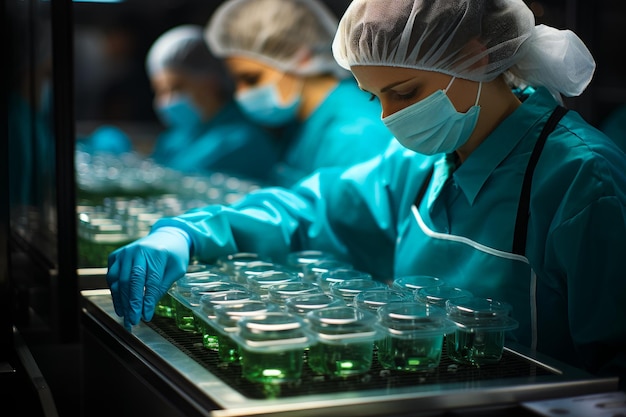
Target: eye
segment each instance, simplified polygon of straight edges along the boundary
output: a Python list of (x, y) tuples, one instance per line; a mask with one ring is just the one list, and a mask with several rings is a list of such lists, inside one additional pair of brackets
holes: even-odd
[(250, 73), (244, 73), (246, 74), (241, 74), (237, 76), (237, 82), (242, 84), (246, 86), (254, 86), (258, 84), (260, 78), (260, 74)]
[(395, 95), (398, 100), (404, 101), (413, 99), (416, 95), (417, 91), (417, 88), (415, 88), (410, 91), (405, 93), (403, 92), (395, 92)]

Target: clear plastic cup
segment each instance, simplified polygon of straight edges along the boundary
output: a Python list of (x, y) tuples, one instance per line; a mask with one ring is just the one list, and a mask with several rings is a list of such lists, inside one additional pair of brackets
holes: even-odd
[(204, 347), (211, 350), (218, 350), (219, 346), (219, 340), (218, 335), (214, 328), (207, 323), (215, 319), (215, 307), (219, 305), (224, 305), (239, 304), (254, 300), (256, 301), (260, 300), (258, 295), (246, 289), (236, 290), (208, 293), (203, 294), (199, 299), (199, 305), (194, 311), (194, 318), (197, 330), (202, 336), (202, 342)]
[(378, 310), (379, 322), (383, 335), (377, 342), (378, 350), (378, 361), (384, 369), (415, 372), (435, 370), (439, 365), (441, 360), (444, 336), (449, 333), (453, 332), (456, 327), (454, 323), (447, 318), (445, 310), (438, 307), (409, 301), (410, 302), (389, 303), (383, 306)]
[(333, 283), (330, 287), (330, 292), (335, 295), (342, 297), (347, 305), (353, 305), (354, 297), (362, 292), (376, 290), (388, 290), (389, 286), (382, 282), (371, 279), (352, 279)]
[(234, 271), (233, 280), (244, 285), (248, 285), (248, 277), (255, 276), (268, 271), (286, 271), (287, 269), (282, 265), (271, 262), (265, 261), (254, 261), (256, 262), (251, 262), (244, 265), (237, 266)]
[(226, 286), (230, 287), (236, 284), (225, 280), (228, 278), (224, 275), (211, 273), (202, 273), (202, 276), (185, 276), (180, 279), (172, 286), (168, 292), (172, 296), (174, 308), (174, 319), (176, 324), (179, 329), (186, 331), (194, 332), (198, 331), (195, 323), (193, 309), (198, 303), (198, 299), (195, 294), (199, 291), (215, 291), (219, 288)]
[(376, 325), (378, 318), (374, 313), (347, 306), (330, 307), (314, 310), (307, 313), (306, 318), (309, 323), (315, 342), (310, 346), (308, 356), (308, 366), (314, 373), (335, 377), (348, 377), (367, 373), (371, 368), (373, 360), (374, 341), (379, 337), (379, 331)]
[(214, 313), (214, 318), (206, 321), (208, 325), (217, 331), (218, 356), (223, 363), (239, 363), (240, 359), (240, 350), (238, 344), (231, 338), (231, 334), (238, 330), (237, 323), (241, 318), (261, 315), (271, 311), (278, 311), (279, 307), (272, 303), (259, 300), (246, 300), (241, 302), (228, 304), (218, 304), (213, 307)]
[(250, 290), (260, 295), (263, 300), (269, 297), (269, 286), (291, 282), (301, 282), (301, 278), (294, 272), (286, 271), (271, 270), (260, 273), (256, 275), (248, 276), (248, 283), (247, 285)]
[(345, 306), (345, 303), (342, 298), (331, 294), (321, 293), (317, 293), (315, 294), (308, 294), (291, 297), (285, 301), (285, 310), (290, 313), (306, 318), (306, 314), (311, 311), (328, 307)]
[(285, 264), (288, 268), (296, 272), (302, 279), (304, 275), (306, 265), (326, 260), (334, 260), (337, 258), (331, 253), (319, 250), (304, 250), (291, 252), (286, 256)]
[[(178, 290), (183, 296), (187, 297), (190, 290), (194, 283), (198, 283), (224, 281), (229, 281), (230, 279), (227, 275), (220, 272), (216, 267), (204, 264), (192, 264), (187, 268), (187, 272), (183, 277), (173, 284), (170, 290)], [(171, 318), (175, 318), (177, 301), (175, 301), (169, 291), (158, 301), (155, 310), (155, 314), (164, 317)], [(180, 289), (175, 289), (180, 283)]]
[(388, 288), (380, 289), (364, 291), (359, 293), (354, 297), (353, 304), (355, 307), (376, 313), (379, 308), (389, 303), (400, 302), (405, 302), (413, 300), (412, 296), (408, 293)]
[(241, 357), (242, 376), (252, 382), (271, 384), (293, 383), (301, 379), (303, 370), (305, 348), (309, 346), (312, 340), (312, 335), (307, 330), (307, 324), (300, 317), (284, 312), (269, 312), (259, 316), (244, 317), (237, 322), (238, 330), (230, 336), (238, 344)]
[(444, 285), (444, 281), (437, 277), (425, 275), (408, 275), (406, 276), (401, 276), (397, 278), (393, 281), (392, 287), (395, 289), (413, 294), (418, 290), (422, 288), (429, 287), (436, 287)]
[(269, 258), (253, 252), (238, 252), (236, 253), (227, 255), (219, 257), (216, 262), (216, 265), (220, 268), (227, 274), (231, 276), (234, 276), (236, 268), (243, 267), (252, 262), (256, 262), (261, 261), (272, 262)]
[(323, 292), (318, 286), (308, 282), (296, 281), (298, 282), (290, 282), (271, 285), (268, 288), (268, 300), (282, 307), (284, 307), (288, 299), (295, 296), (310, 294), (318, 294)]
[(348, 280), (359, 279), (373, 280), (371, 274), (358, 270), (350, 268), (338, 268), (321, 273), (317, 279), (317, 283), (320, 288), (326, 293), (330, 293), (330, 286), (335, 283), (344, 281)]
[(450, 299), (455, 299), (463, 297), (472, 296), (473, 294), (469, 291), (456, 287), (445, 285), (441, 285), (436, 287), (425, 287), (418, 290), (414, 293), (415, 300), (425, 304), (429, 304), (437, 306), (444, 309), (446, 308), (446, 301)]
[(518, 322), (510, 316), (511, 308), (509, 304), (487, 298), (473, 297), (469, 296), (446, 301), (446, 309), (448, 318), (456, 323), (456, 331), (446, 336), (447, 355), (454, 361), (458, 363), (480, 366), (499, 362), (502, 356), (505, 338), (505, 333), (518, 327)]
[(307, 282), (311, 282), (317, 285), (319, 277), (324, 273), (335, 270), (340, 269), (353, 269), (353, 267), (350, 263), (334, 259), (326, 259), (304, 265), (303, 267), (304, 271), (303, 277), (303, 281)]

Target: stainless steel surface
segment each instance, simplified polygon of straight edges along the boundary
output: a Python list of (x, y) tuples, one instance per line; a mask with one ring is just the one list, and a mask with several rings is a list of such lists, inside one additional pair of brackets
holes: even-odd
[(180, 350), (145, 323), (133, 327), (132, 332), (126, 332), (123, 328), (121, 319), (115, 314), (108, 289), (81, 291), (85, 301), (83, 311), (89, 315), (99, 311), (105, 314), (100, 317), (92, 317), (130, 341), (127, 348), (133, 349), (133, 345), (145, 347), (173, 368), (187, 381), (218, 405), (221, 409), (209, 411), (211, 416), (281, 415), (285, 414), (301, 416), (340, 415), (346, 416), (415, 415), (416, 411), (424, 412), (460, 408), (513, 404), (518, 404), (525, 401), (615, 391), (617, 387), (617, 378), (596, 378), (578, 370), (530, 353), (518, 347), (506, 349), (526, 361), (537, 364), (544, 371), (542, 376), (530, 375), (524, 377), (436, 384), (425, 384), (408, 387), (389, 387), (384, 389), (364, 390), (263, 399), (246, 397)]

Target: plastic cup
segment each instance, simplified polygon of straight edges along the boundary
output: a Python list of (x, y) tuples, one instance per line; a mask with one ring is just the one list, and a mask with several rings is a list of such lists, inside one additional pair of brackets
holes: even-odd
[[(229, 280), (229, 277), (221, 272), (217, 266), (208, 264), (194, 263), (188, 266), (186, 275), (183, 278), (189, 279), (191, 277), (199, 277), (206, 273), (221, 274), (224, 278), (224, 280)], [(156, 305), (155, 312), (156, 315), (168, 318), (174, 318), (175, 312), (175, 302), (169, 292), (166, 292)]]
[(306, 319), (306, 314), (311, 311), (328, 307), (345, 306), (345, 303), (342, 298), (331, 294), (321, 293), (317, 293), (315, 294), (310, 294), (294, 296), (286, 300), (285, 305), (285, 310), (290, 313), (297, 315)]
[(444, 281), (437, 277), (425, 275), (408, 275), (406, 276), (401, 276), (397, 278), (393, 281), (392, 288), (403, 291), (413, 294), (418, 290), (422, 288), (429, 287), (436, 287), (444, 285)]
[(326, 259), (304, 265), (303, 267), (304, 271), (303, 277), (303, 281), (307, 282), (311, 282), (317, 285), (319, 277), (324, 273), (335, 270), (340, 269), (353, 269), (353, 267), (350, 263), (334, 259)]
[(376, 313), (383, 306), (389, 303), (405, 302), (412, 301), (412, 296), (408, 293), (387, 288), (371, 290), (361, 292), (356, 295), (353, 300), (353, 305), (358, 308)]
[(447, 301), (446, 306), (447, 315), (456, 325), (456, 330), (445, 338), (448, 356), (454, 361), (458, 363), (481, 366), (480, 365), (498, 363), (501, 359), (504, 347), (505, 333), (518, 327), (518, 322), (509, 316), (511, 308), (508, 304), (487, 298), (473, 297), (465, 297)]
[(231, 254), (220, 257), (217, 259), (216, 264), (221, 269), (227, 274), (233, 277), (237, 268), (244, 267), (248, 264), (252, 262), (256, 262), (261, 261), (271, 262), (272, 261), (268, 258), (259, 254), (251, 252), (240, 252)]
[(348, 306), (340, 306), (338, 307), (329, 307), (311, 311), (306, 316), (313, 334), (315, 342), (310, 346), (308, 356), (308, 366), (314, 373), (335, 377), (347, 377), (364, 374), (370, 370), (372, 365), (374, 342), (380, 335), (375, 325), (378, 319), (373, 313)]
[(378, 360), (381, 366), (385, 369), (414, 372), (431, 371), (439, 366), (442, 354), (444, 336), (455, 329), (455, 324), (447, 318), (445, 310), (435, 306), (421, 304), (414, 302), (402, 302), (398, 303), (388, 303), (377, 310), (383, 335), (377, 342), (378, 348)]
[(248, 277), (252, 277), (268, 271), (286, 271), (286, 268), (282, 265), (271, 262), (265, 261), (254, 261), (244, 265), (238, 266), (234, 269), (233, 280), (244, 285), (248, 285)]
[(260, 300), (258, 295), (244, 288), (245, 289), (208, 293), (203, 294), (199, 299), (199, 305), (194, 312), (195, 320), (197, 327), (197, 331), (202, 334), (202, 341), (205, 348), (213, 350), (218, 350), (219, 346), (219, 339), (217, 333), (212, 325), (206, 324), (215, 318), (214, 308), (218, 305), (222, 305), (239, 304), (254, 300)]
[(237, 323), (241, 318), (260, 315), (272, 311), (276, 311), (280, 308), (272, 303), (259, 300), (246, 300), (241, 302), (228, 304), (218, 304), (213, 307), (214, 314), (214, 318), (207, 320), (207, 324), (217, 331), (218, 355), (221, 361), (225, 363), (239, 363), (240, 359), (240, 349), (236, 342), (231, 338), (231, 334), (238, 330)]
[(262, 299), (267, 299), (269, 296), (269, 288), (273, 285), (282, 284), (292, 282), (301, 282), (301, 279), (295, 272), (274, 270), (271, 270), (260, 273), (256, 275), (248, 276), (248, 283), (247, 285), (250, 290), (260, 295)]
[(267, 384), (278, 384), (294, 382), (301, 380), (304, 360), (304, 350), (311, 342), (311, 335), (306, 329), (307, 325), (300, 317), (284, 312), (268, 312), (264, 315), (241, 318), (237, 323), (238, 331), (232, 334), (232, 338), (239, 346), (241, 358), (242, 376), (249, 381)]
[(426, 287), (418, 289), (414, 294), (414, 298), (421, 303), (426, 304), (434, 305), (444, 309), (446, 308), (446, 301), (450, 299), (452, 300), (463, 297), (472, 296), (473, 294), (466, 290), (459, 288), (446, 285), (441, 285), (436, 287)]
[(317, 279), (317, 283), (324, 292), (331, 293), (330, 286), (335, 283), (350, 280), (356, 279), (360, 279), (373, 280), (373, 277), (368, 273), (350, 268), (338, 268), (321, 273)]
[(309, 282), (296, 281), (298, 282), (290, 282), (272, 285), (268, 287), (268, 300), (284, 308), (287, 300), (295, 296), (311, 294), (318, 294), (322, 293), (321, 289), (317, 286)]
[(353, 305), (354, 298), (361, 292), (376, 290), (388, 290), (389, 286), (382, 282), (369, 279), (352, 279), (334, 283), (330, 287), (330, 292), (335, 295), (342, 297), (347, 305)]
[(173, 301), (174, 319), (178, 328), (185, 331), (198, 332), (195, 322), (193, 309), (197, 304), (197, 297), (194, 295), (196, 291), (203, 290), (203, 291), (214, 290), (222, 286), (230, 286), (235, 285), (227, 280), (227, 276), (220, 274), (208, 273), (202, 272), (200, 276), (192, 275), (186, 275), (175, 283), (168, 292), (172, 297)]
[(331, 253), (319, 250), (304, 250), (300, 251), (295, 251), (287, 254), (285, 263), (287, 267), (296, 272), (301, 279), (304, 275), (306, 265), (327, 260), (334, 260), (337, 258)]

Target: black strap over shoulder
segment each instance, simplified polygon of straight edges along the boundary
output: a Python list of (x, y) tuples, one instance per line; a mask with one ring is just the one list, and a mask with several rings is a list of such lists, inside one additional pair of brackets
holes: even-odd
[(516, 219), (513, 241), (513, 246), (512, 251), (514, 254), (525, 255), (529, 214), (530, 194), (533, 174), (548, 136), (554, 129), (562, 117), (567, 113), (568, 109), (560, 105), (557, 106), (548, 119), (535, 145), (527, 166), (522, 186)]

